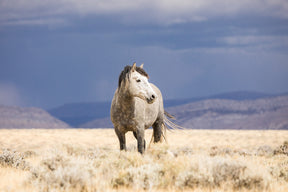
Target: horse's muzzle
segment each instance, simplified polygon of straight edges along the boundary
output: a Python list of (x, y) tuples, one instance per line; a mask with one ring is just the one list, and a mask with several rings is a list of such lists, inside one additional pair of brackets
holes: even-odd
[(148, 104), (150, 104), (154, 103), (155, 99), (156, 101), (157, 96), (153, 94), (154, 95), (149, 96), (151, 97), (146, 99)]

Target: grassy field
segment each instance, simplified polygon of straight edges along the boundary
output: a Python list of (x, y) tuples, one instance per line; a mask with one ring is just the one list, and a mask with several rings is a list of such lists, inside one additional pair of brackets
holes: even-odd
[[(21, 191), (107, 191), (224, 191), (288, 191), (288, 131), (246, 131), (224, 130), (176, 130), (167, 132), (168, 144), (151, 144), (143, 156), (137, 153), (136, 141), (131, 133), (127, 133), (127, 152), (119, 152), (118, 140), (113, 129), (94, 129), (90, 130), (80, 129), (47, 130), (43, 129), (7, 130), (3, 129), (0, 132), (0, 192)], [(152, 130), (147, 130), (146, 135), (146, 142), (150, 141)]]

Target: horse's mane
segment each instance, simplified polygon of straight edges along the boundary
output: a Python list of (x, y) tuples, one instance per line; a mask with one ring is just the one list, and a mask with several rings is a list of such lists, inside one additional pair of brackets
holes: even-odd
[[(126, 79), (127, 77), (128, 79), (128, 76), (132, 68), (132, 66), (127, 65), (120, 74), (119, 76), (118, 87), (120, 88), (122, 81)], [(136, 71), (142, 75), (147, 77), (148, 78), (149, 78), (148, 74), (146, 72), (143, 68), (137, 67), (136, 66)]]

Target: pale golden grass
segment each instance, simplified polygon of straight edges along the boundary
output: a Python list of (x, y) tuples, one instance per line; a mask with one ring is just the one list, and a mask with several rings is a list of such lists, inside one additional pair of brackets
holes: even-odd
[[(286, 150), (282, 143), (288, 140), (288, 131), (246, 131), (224, 130), (176, 130), (167, 132), (168, 144), (151, 144), (143, 156), (137, 152), (135, 139), (131, 133), (127, 133), (127, 152), (120, 152), (118, 140), (113, 129), (22, 129), (9, 130), (1, 129), (0, 134), (0, 191), (83, 191), (192, 191), (288, 191), (288, 156), (280, 151)], [(152, 131), (148, 129), (145, 133), (147, 143), (149, 143)]]

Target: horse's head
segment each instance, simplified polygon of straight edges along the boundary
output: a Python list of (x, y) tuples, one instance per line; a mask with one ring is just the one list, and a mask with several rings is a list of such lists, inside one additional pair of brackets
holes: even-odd
[[(154, 102), (157, 96), (155, 92), (148, 81), (148, 76), (141, 74), (137, 71), (136, 63), (134, 63), (130, 72), (130, 77), (129, 90), (131, 95), (137, 97), (141, 98), (141, 99), (145, 100), (150, 104)], [(138, 68), (142, 69), (143, 67), (143, 65), (142, 65)]]
[[(125, 88), (126, 93), (133, 97), (138, 97), (148, 102), (146, 103), (152, 104), (155, 100), (157, 97), (157, 95), (151, 86), (148, 80), (149, 76), (148, 75), (143, 69), (143, 64), (139, 67), (136, 66), (135, 62), (132, 67), (130, 66), (126, 66), (123, 71), (127, 71), (128, 74), (125, 75), (126, 78), (128, 78), (124, 86), (127, 88)], [(119, 79), (119, 86), (121, 86), (121, 83), (120, 79), (123, 72), (122, 72)], [(127, 68), (129, 70), (124, 70)]]

